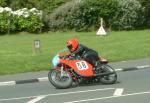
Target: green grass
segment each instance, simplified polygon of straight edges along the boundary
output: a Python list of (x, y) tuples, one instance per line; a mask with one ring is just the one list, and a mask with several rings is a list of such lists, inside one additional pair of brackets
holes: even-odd
[[(85, 32), (78, 33), (74, 32), (62, 33), (51, 33), (38, 35), (32, 34), (25, 34), (27, 35), (21, 34), (0, 36), (0, 75), (11, 74), (18, 73), (35, 71), (48, 70), (50, 67), (51, 60), (54, 55), (60, 50), (64, 48), (65, 48), (66, 40), (70, 38), (74, 37), (78, 38), (79, 42), (85, 45), (98, 51), (100, 55), (107, 58), (111, 62), (124, 60), (135, 59), (141, 58), (150, 57), (150, 30), (142, 30), (140, 31), (131, 31), (113, 32), (109, 32), (107, 36), (103, 37), (96, 36), (94, 32), (89, 32), (85, 33)], [(32, 47), (34, 39), (39, 39), (41, 42), (41, 47), (42, 53), (38, 54), (34, 54), (32, 51)]]

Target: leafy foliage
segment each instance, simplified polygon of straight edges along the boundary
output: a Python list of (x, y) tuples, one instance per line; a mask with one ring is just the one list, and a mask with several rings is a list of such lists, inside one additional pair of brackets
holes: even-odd
[(109, 20), (114, 16), (116, 9), (117, 11), (117, 6), (116, 6), (118, 2), (117, 2), (114, 0), (82, 0), (78, 1), (74, 0), (68, 3), (63, 6), (62, 6), (57, 9), (51, 14), (50, 13), (49, 20), (49, 24), (50, 30), (54, 31), (57, 30), (62, 30), (73, 29), (76, 31), (88, 31), (92, 29), (95, 29), (98, 25), (99, 27), (100, 22), (100, 18), (103, 17), (105, 20), (107, 28), (109, 25)]
[(116, 30), (121, 30), (126, 29), (124, 30), (134, 29), (139, 26), (143, 25), (143, 23), (144, 17), (142, 15), (143, 9), (140, 3), (136, 0), (118, 0), (119, 4), (118, 8), (119, 8), (116, 15), (115, 15), (111, 21), (111, 27)]
[(39, 11), (35, 8), (33, 8), (29, 10), (26, 8), (21, 9), (14, 11), (10, 10), (12, 9), (7, 7), (3, 8), (1, 6), (0, 11), (0, 33), (7, 33), (9, 31), (10, 33), (10, 31), (14, 32), (19, 31), (37, 32), (38, 32), (43, 25), (43, 23), (41, 19), (42, 13), (43, 12)]
[(0, 25), (0, 32), (3, 33), (8, 30), (8, 26), (9, 27), (7, 22), (7, 18), (5, 17), (7, 17), (7, 13), (3, 13), (5, 14), (0, 14), (0, 22), (1, 20)]
[(0, 0), (0, 5), (3, 6), (7, 6), (13, 9), (13, 10), (17, 10), (23, 8), (28, 8), (30, 9), (34, 7), (40, 10), (44, 10), (42, 11), (46, 12), (46, 14), (51, 12), (51, 11), (59, 6), (64, 3), (68, 1), (71, 1), (69, 0)]
[(0, 0), (0, 6), (7, 6), (6, 0)]
[[(87, 31), (96, 30), (100, 25), (100, 18), (104, 18), (104, 27), (109, 29), (116, 30), (129, 30), (141, 28), (143, 27), (150, 28), (150, 0), (0, 0), (0, 4), (3, 8), (7, 6), (12, 8), (12, 10), (17, 10), (23, 8), (28, 8), (30, 9), (34, 7), (38, 9), (43, 11), (43, 21), (41, 22), (38, 17), (37, 17), (33, 15), (29, 17), (22, 17), (21, 15), (19, 21), (17, 17), (11, 19), (10, 23), (6, 20), (0, 23), (1, 27), (0, 28), (4, 27), (3, 32), (6, 32), (8, 28), (12, 29), (9, 31), (15, 31), (13, 30), (21, 31), (23, 30), (31, 32), (38, 31), (36, 30), (40, 28), (39, 27), (43, 26), (44, 30), (57, 31), (66, 31), (70, 30), (81, 31)], [(34, 27), (30, 26), (34, 24)], [(0, 18), (2, 18), (2, 14), (1, 16)], [(32, 21), (34, 22), (29, 22)]]
[(144, 20), (144, 27), (149, 28), (150, 28), (150, 0), (138, 0), (144, 8), (144, 14), (143, 14), (145, 19)]

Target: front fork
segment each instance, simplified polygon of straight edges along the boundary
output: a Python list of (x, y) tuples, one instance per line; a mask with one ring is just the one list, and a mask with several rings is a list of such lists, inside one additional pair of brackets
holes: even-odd
[(65, 73), (63, 65), (61, 67), (61, 77), (64, 77), (66, 73)]
[[(75, 73), (73, 77), (72, 73), (70, 73), (65, 70), (64, 71), (65, 67), (63, 64), (60, 69), (61, 75), (61, 79), (63, 77), (70, 77), (71, 76), (71, 77), (74, 81), (77, 86), (79, 83), (79, 81), (75, 75)], [(69, 76), (69, 75), (70, 75), (70, 76)]]
[(61, 75), (61, 77), (65, 77), (63, 76), (69, 77), (69, 75), (65, 69), (65, 66), (63, 64), (60, 69)]

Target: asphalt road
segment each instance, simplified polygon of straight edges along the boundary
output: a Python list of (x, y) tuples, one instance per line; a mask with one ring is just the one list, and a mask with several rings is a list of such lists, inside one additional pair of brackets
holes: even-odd
[(118, 72), (118, 83), (111, 85), (106, 85), (98, 84), (100, 85), (80, 86), (76, 87), (67, 89), (56, 89), (48, 82), (33, 83), (16, 85), (14, 86), (4, 86), (0, 87), (0, 103), (150, 103), (150, 68), (146, 68), (148, 69), (136, 70), (137, 71)]

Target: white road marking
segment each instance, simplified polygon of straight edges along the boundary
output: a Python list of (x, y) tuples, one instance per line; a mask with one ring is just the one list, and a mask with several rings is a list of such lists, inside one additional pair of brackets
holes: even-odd
[(123, 88), (117, 88), (114, 93), (113, 95), (116, 96), (121, 96), (124, 90)]
[(16, 81), (9, 81), (7, 82), (0, 82), (0, 86), (13, 85), (17, 84), (14, 82)]
[(52, 94), (47, 95), (47, 96), (60, 95), (75, 94), (80, 93), (84, 93), (91, 92), (98, 91), (111, 90), (116, 88), (105, 88), (103, 89), (99, 89), (87, 90), (81, 91), (69, 92), (64, 93)]
[(135, 93), (127, 94), (118, 96), (114, 96), (104, 97), (98, 98), (88, 99), (75, 101), (65, 102), (63, 103), (77, 103), (86, 102), (93, 101), (102, 100), (114, 98), (123, 97), (132, 96), (146, 94), (150, 94), (150, 91), (146, 91), (148, 92), (143, 92)]
[(0, 99), (0, 101), (2, 101), (15, 100), (24, 99), (37, 97), (41, 97), (45, 96), (43, 97), (53, 96), (66, 95), (71, 94), (84, 93), (96, 91), (100, 91), (109, 90), (116, 89), (114, 88), (105, 88), (101, 89), (96, 89), (90, 90), (78, 91), (72, 92), (60, 93), (52, 94), (42, 95), (34, 96), (22, 97), (14, 98), (4, 99)]
[(128, 62), (126, 61), (120, 61), (123, 62)]
[(137, 66), (138, 69), (141, 69), (150, 67), (150, 65), (146, 65), (142, 66)]
[(44, 81), (48, 81), (48, 77), (44, 77), (42, 78), (38, 78), (39, 82)]
[(44, 98), (46, 97), (44, 96), (40, 96), (26, 103), (35, 103), (39, 101)]
[(12, 98), (4, 99), (0, 99), (0, 103), (2, 101), (7, 101), (14, 100), (25, 99), (34, 98), (35, 97), (35, 98), (39, 96), (28, 96), (30, 97), (24, 97)]
[(117, 68), (119, 69), (115, 69), (115, 71), (122, 71), (124, 69), (121, 68)]

